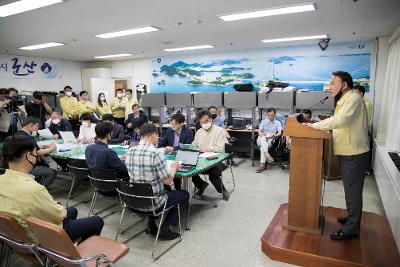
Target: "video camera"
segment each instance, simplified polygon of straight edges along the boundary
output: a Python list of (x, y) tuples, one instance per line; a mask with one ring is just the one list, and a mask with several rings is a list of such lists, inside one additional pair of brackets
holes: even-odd
[(8, 113), (14, 112), (18, 112), (18, 108), (19, 106), (23, 106), (25, 103), (25, 102), (22, 96), (16, 95), (18, 96), (7, 97), (5, 98), (11, 101), (6, 105), (6, 109)]
[(270, 90), (271, 92), (273, 88), (285, 88), (289, 86), (289, 84), (288, 83), (278, 82), (270, 80), (269, 80), (267, 85), (266, 85)]

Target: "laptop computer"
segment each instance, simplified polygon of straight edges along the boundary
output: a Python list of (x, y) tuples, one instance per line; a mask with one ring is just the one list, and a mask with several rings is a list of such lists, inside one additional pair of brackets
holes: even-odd
[(182, 172), (188, 172), (196, 168), (197, 163), (198, 159), (199, 152), (198, 151), (178, 150), (176, 156), (175, 160), (178, 161), (182, 162), (180, 169), (177, 171)]
[(233, 118), (233, 129), (238, 130), (242, 130), (246, 128), (246, 122), (245, 118)]

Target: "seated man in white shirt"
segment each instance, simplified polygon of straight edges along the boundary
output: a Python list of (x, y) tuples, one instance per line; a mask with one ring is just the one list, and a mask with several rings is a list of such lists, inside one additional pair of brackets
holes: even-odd
[(282, 126), (279, 121), (275, 119), (276, 110), (271, 108), (272, 109), (267, 109), (267, 118), (261, 121), (259, 129), (259, 136), (257, 140), (257, 145), (260, 146), (260, 164), (256, 171), (258, 173), (262, 172), (267, 168), (266, 161), (271, 162), (275, 161), (270, 155), (268, 151), (271, 146), (273, 141), (278, 138), (282, 135)]
[[(197, 146), (200, 152), (224, 152), (225, 148), (225, 142), (226, 138), (224, 129), (215, 125), (211, 116), (211, 113), (207, 110), (203, 110), (198, 113), (197, 118), (200, 123), (202, 128), (197, 131), (194, 138), (193, 145)], [(224, 200), (228, 201), (230, 196), (229, 192), (225, 188), (222, 182), (221, 177), (222, 171), (221, 164), (220, 164), (206, 171), (205, 174), (209, 174), (209, 179), (214, 186), (218, 193), (222, 193)], [(198, 189), (197, 194), (199, 195), (203, 194), (204, 191), (209, 184), (203, 180), (197, 175), (192, 177), (192, 180), (196, 188)]]
[(79, 135), (77, 141), (79, 143), (87, 144), (94, 143), (96, 135), (95, 130), (95, 128), (96, 124), (92, 122), (93, 118), (92, 114), (88, 113), (84, 113), (80, 116), (80, 120), (82, 123), (81, 127), (80, 125)]

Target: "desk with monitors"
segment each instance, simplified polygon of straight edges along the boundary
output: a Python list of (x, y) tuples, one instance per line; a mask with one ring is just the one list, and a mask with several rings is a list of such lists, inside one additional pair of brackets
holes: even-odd
[(146, 114), (148, 117), (149, 121), (156, 122), (154, 123), (158, 123), (161, 125), (168, 122), (168, 118), (167, 109), (165, 103), (165, 93), (148, 93), (150, 94), (146, 94), (142, 95), (142, 106), (143, 110)]

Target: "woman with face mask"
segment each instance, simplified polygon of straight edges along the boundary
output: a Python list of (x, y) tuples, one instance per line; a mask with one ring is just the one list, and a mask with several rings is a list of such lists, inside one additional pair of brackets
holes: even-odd
[(81, 127), (80, 125), (79, 136), (76, 142), (85, 144), (94, 143), (96, 135), (95, 130), (96, 123), (92, 123), (93, 117), (90, 113), (83, 113), (80, 118), (82, 124)]
[(124, 127), (125, 127), (125, 111), (128, 100), (127, 98), (123, 96), (123, 90), (121, 89), (117, 89), (116, 92), (116, 98), (114, 98), (111, 104), (111, 110), (116, 122)]
[(103, 116), (105, 114), (112, 114), (112, 111), (106, 100), (105, 94), (104, 93), (100, 93), (98, 96), (98, 99), (96, 107), (96, 112), (99, 116), (101, 120)]
[(4, 175), (0, 175), (0, 212), (6, 213), (15, 218), (25, 231), (28, 236), (33, 237), (26, 223), (26, 219), (31, 216), (59, 226), (64, 229), (68, 236), (74, 241), (80, 238), (83, 241), (93, 235), (100, 235), (104, 222), (100, 217), (96, 216), (81, 219), (77, 219), (78, 212), (75, 207), (70, 207), (66, 209), (55, 201), (45, 187), (35, 181), (28, 173), (31, 172), (36, 163), (36, 159), (38, 156), (35, 143), (27, 136), (16, 135), (12, 137), (7, 138), (2, 149), (3, 155), (3, 160), (7, 163), (8, 167)]

